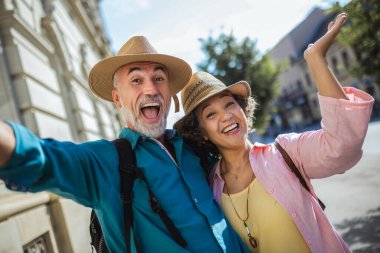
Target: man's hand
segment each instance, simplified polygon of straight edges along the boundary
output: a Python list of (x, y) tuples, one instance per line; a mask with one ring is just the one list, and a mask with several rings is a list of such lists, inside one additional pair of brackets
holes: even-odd
[(2, 121), (0, 121), (0, 168), (5, 165), (8, 160), (9, 160), (15, 148), (15, 138), (13, 130), (9, 125)]
[(331, 21), (328, 26), (327, 32), (318, 40), (313, 44), (309, 44), (307, 49), (306, 49), (304, 53), (304, 57), (306, 61), (309, 61), (313, 59), (313, 57), (325, 57), (328, 50), (333, 43), (335, 39), (338, 34), (346, 19), (347, 15), (346, 13), (342, 13), (337, 16), (335, 21)]

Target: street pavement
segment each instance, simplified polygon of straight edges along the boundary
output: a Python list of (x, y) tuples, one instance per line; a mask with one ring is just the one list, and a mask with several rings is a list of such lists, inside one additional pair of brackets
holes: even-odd
[(368, 132), (363, 147), (363, 157), (352, 169), (343, 174), (337, 175), (323, 179), (313, 180), (312, 183), (319, 197), (326, 205), (325, 213), (328, 217), (339, 233), (344, 239), (354, 253), (380, 253), (380, 121), (370, 122)]

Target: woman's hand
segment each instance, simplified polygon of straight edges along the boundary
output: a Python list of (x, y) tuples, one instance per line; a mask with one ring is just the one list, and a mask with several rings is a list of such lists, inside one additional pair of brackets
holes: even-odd
[(310, 44), (304, 53), (304, 57), (308, 65), (310, 71), (312, 75), (320, 95), (325, 96), (341, 99), (348, 99), (344, 91), (340, 85), (338, 80), (335, 76), (333, 72), (329, 69), (326, 58), (326, 54), (328, 50), (333, 43), (341, 28), (342, 27), (347, 16), (348, 15), (344, 13), (340, 13), (336, 18), (335, 22), (330, 22), (327, 32), (318, 40), (314, 44)]
[(336, 17), (335, 21), (331, 21), (328, 26), (327, 32), (319, 39), (313, 44), (309, 44), (307, 49), (306, 49), (304, 53), (304, 57), (306, 61), (312, 60), (315, 57), (321, 57), (325, 58), (327, 52), (330, 47), (333, 43), (340, 30), (344, 23), (346, 19), (347, 15), (346, 13), (341, 13)]

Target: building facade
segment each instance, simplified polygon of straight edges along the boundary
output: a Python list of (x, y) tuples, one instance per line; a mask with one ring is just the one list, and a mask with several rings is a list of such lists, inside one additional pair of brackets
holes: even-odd
[[(40, 137), (52, 137), (57, 139), (78, 142), (103, 138), (112, 140), (120, 130), (118, 116), (111, 103), (104, 102), (93, 96), (88, 87), (87, 78), (89, 70), (98, 60), (111, 55), (108, 41), (104, 35), (101, 18), (99, 14), (99, 0), (5, 0), (0, 2), (0, 118), (11, 120), (25, 125)], [(5, 189), (4, 183), (0, 180), (0, 252), (16, 253), (20, 252), (91, 252), (89, 241), (89, 210), (69, 200), (62, 199), (46, 192), (35, 194), (16, 193)]]
[[(315, 8), (304, 20), (281, 40), (270, 52), (272, 58), (278, 66), (285, 65), (284, 70), (279, 76), (281, 87), (281, 94), (275, 104), (278, 109), (278, 113), (273, 117), (269, 131), (271, 134), (275, 135), (283, 131), (296, 131), (315, 124), (321, 120), (316, 87), (302, 55), (309, 44), (314, 42), (326, 32), (328, 23), (335, 18), (335, 14), (327, 14), (319, 8)], [(370, 77), (356, 78), (352, 77), (349, 73), (350, 66), (356, 62), (355, 54), (351, 48), (336, 41), (329, 50), (326, 57), (330, 68), (335, 74), (342, 86), (352, 86), (364, 90), (373, 90), (374, 97), (380, 100), (380, 93), (377, 86), (373, 82)]]

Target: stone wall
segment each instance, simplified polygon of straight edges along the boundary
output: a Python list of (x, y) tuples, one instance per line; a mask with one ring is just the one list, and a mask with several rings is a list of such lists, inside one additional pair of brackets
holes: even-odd
[[(0, 3), (0, 117), (20, 123), (26, 126), (39, 136), (78, 142), (102, 138), (114, 139), (120, 128), (116, 110), (111, 103), (99, 100), (90, 92), (87, 82), (88, 72), (97, 61), (111, 54), (108, 41), (104, 35), (99, 14), (99, 4), (97, 0), (82, 1), (78, 0), (5, 0)], [(89, 210), (69, 200), (60, 199), (48, 193), (28, 194), (11, 192), (5, 189), (4, 185), (0, 180), (0, 252), (22, 252), (44, 246), (47, 252), (91, 252), (89, 241)]]

